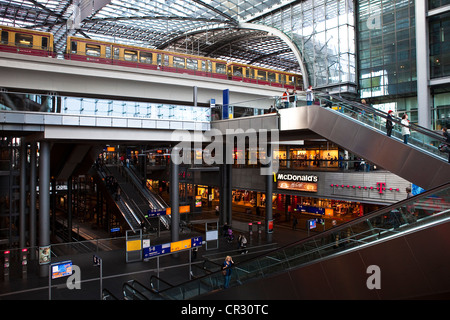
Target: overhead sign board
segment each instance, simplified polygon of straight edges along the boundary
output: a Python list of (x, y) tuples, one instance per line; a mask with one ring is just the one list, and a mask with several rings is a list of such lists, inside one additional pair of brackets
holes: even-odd
[(155, 257), (161, 255), (179, 251), (201, 246), (203, 241), (201, 237), (197, 237), (193, 238), (169, 243), (156, 245), (148, 247), (143, 248), (144, 255), (144, 259)]

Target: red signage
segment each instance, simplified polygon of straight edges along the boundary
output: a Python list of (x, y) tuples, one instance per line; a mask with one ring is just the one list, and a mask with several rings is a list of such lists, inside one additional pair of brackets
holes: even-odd
[[(387, 188), (385, 182), (377, 182), (376, 185), (376, 187), (371, 186), (369, 187), (365, 186), (347, 185), (332, 184), (329, 186), (339, 188), (339, 187), (343, 188), (358, 189), (368, 190), (367, 189), (371, 190), (376, 189), (382, 195)], [(400, 189), (398, 188), (390, 188), (387, 190), (392, 191), (400, 191)]]

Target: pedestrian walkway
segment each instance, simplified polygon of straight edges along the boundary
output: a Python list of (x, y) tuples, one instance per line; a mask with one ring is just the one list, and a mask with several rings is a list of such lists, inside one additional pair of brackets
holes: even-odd
[[(125, 249), (126, 242), (124, 238), (109, 239), (95, 239), (95, 235), (100, 230), (94, 230), (89, 222), (80, 223), (74, 222), (80, 233), (86, 236), (91, 235), (90, 245), (76, 243), (61, 245), (53, 245), (55, 251), (68, 253), (51, 259), (53, 263), (68, 260), (80, 268), (81, 288), (69, 290), (66, 284), (67, 278), (52, 280), (51, 295), (52, 300), (95, 300), (100, 298), (100, 282), (99, 267), (93, 267), (93, 254), (99, 256), (102, 260), (103, 265), (102, 276), (102, 287), (108, 290), (119, 299), (123, 299), (122, 285), (129, 280), (136, 280), (150, 287), (150, 277), (159, 275), (161, 279), (175, 285), (190, 280), (192, 275), (196, 272), (206, 259), (218, 264), (222, 263), (226, 255), (231, 255), (236, 263), (273, 249), (299, 240), (307, 236), (307, 232), (303, 230), (293, 230), (287, 226), (275, 225), (273, 234), (266, 234), (262, 229), (260, 234), (254, 228), (252, 236), (248, 231), (248, 221), (233, 220), (234, 239), (231, 243), (219, 233), (218, 244), (213, 242), (199, 248), (195, 259), (189, 257), (191, 250), (183, 251), (176, 255), (168, 255), (150, 259), (148, 261), (126, 262)], [(49, 296), (49, 285), (48, 278), (38, 277), (39, 266), (37, 261), (28, 261), (26, 279), (21, 272), (21, 268), (17, 259), (12, 258), (9, 279), (0, 279), (0, 300), (47, 300)], [(163, 231), (158, 239), (155, 235), (145, 236), (150, 239), (151, 245), (171, 242), (170, 231)], [(247, 254), (242, 254), (238, 249), (237, 238), (239, 234), (244, 234), (248, 238)], [(180, 240), (196, 237), (205, 235), (195, 230), (191, 230), (180, 234)], [(77, 250), (83, 245), (84, 251)]]

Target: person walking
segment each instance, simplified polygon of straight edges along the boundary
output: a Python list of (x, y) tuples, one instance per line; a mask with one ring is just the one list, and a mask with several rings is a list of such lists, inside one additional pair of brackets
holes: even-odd
[(394, 112), (391, 110), (389, 110), (388, 113), (386, 123), (387, 136), (390, 137), (391, 137), (393, 126), (392, 120), (393, 120), (392, 116), (390, 115)]
[(410, 131), (409, 126), (410, 126), (408, 118), (408, 115), (405, 113), (402, 117), (401, 123), (402, 125), (402, 129), (401, 131), (404, 139), (404, 143), (406, 144), (408, 143), (408, 139), (410, 135)]
[(231, 257), (232, 256), (226, 256), (225, 260), (222, 266), (222, 272), (224, 276), (224, 287), (226, 290), (229, 286), (229, 282), (230, 284), (232, 270), (231, 269), (234, 263)]

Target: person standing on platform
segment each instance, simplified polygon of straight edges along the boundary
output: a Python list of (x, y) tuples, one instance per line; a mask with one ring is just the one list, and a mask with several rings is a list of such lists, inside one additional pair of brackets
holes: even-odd
[(312, 90), (312, 86), (310, 85), (306, 91), (306, 97), (307, 105), (312, 105), (314, 100), (314, 95)]
[(289, 95), (290, 95), (288, 90), (287, 88), (283, 94), (282, 98), (283, 106), (284, 108), (288, 108), (289, 106)]
[(393, 126), (392, 120), (393, 120), (391, 115), (393, 112), (394, 111), (390, 110), (388, 112), (386, 123), (387, 136), (390, 137), (392, 132)]
[(222, 272), (224, 276), (224, 287), (226, 290), (229, 286), (229, 282), (230, 284), (232, 270), (231, 269), (234, 263), (231, 257), (232, 256), (227, 256), (222, 266)]
[(409, 126), (410, 126), (407, 114), (405, 113), (402, 117), (401, 123), (402, 125), (402, 134), (404, 139), (404, 143), (406, 144), (408, 143), (408, 139), (410, 135), (410, 131)]

